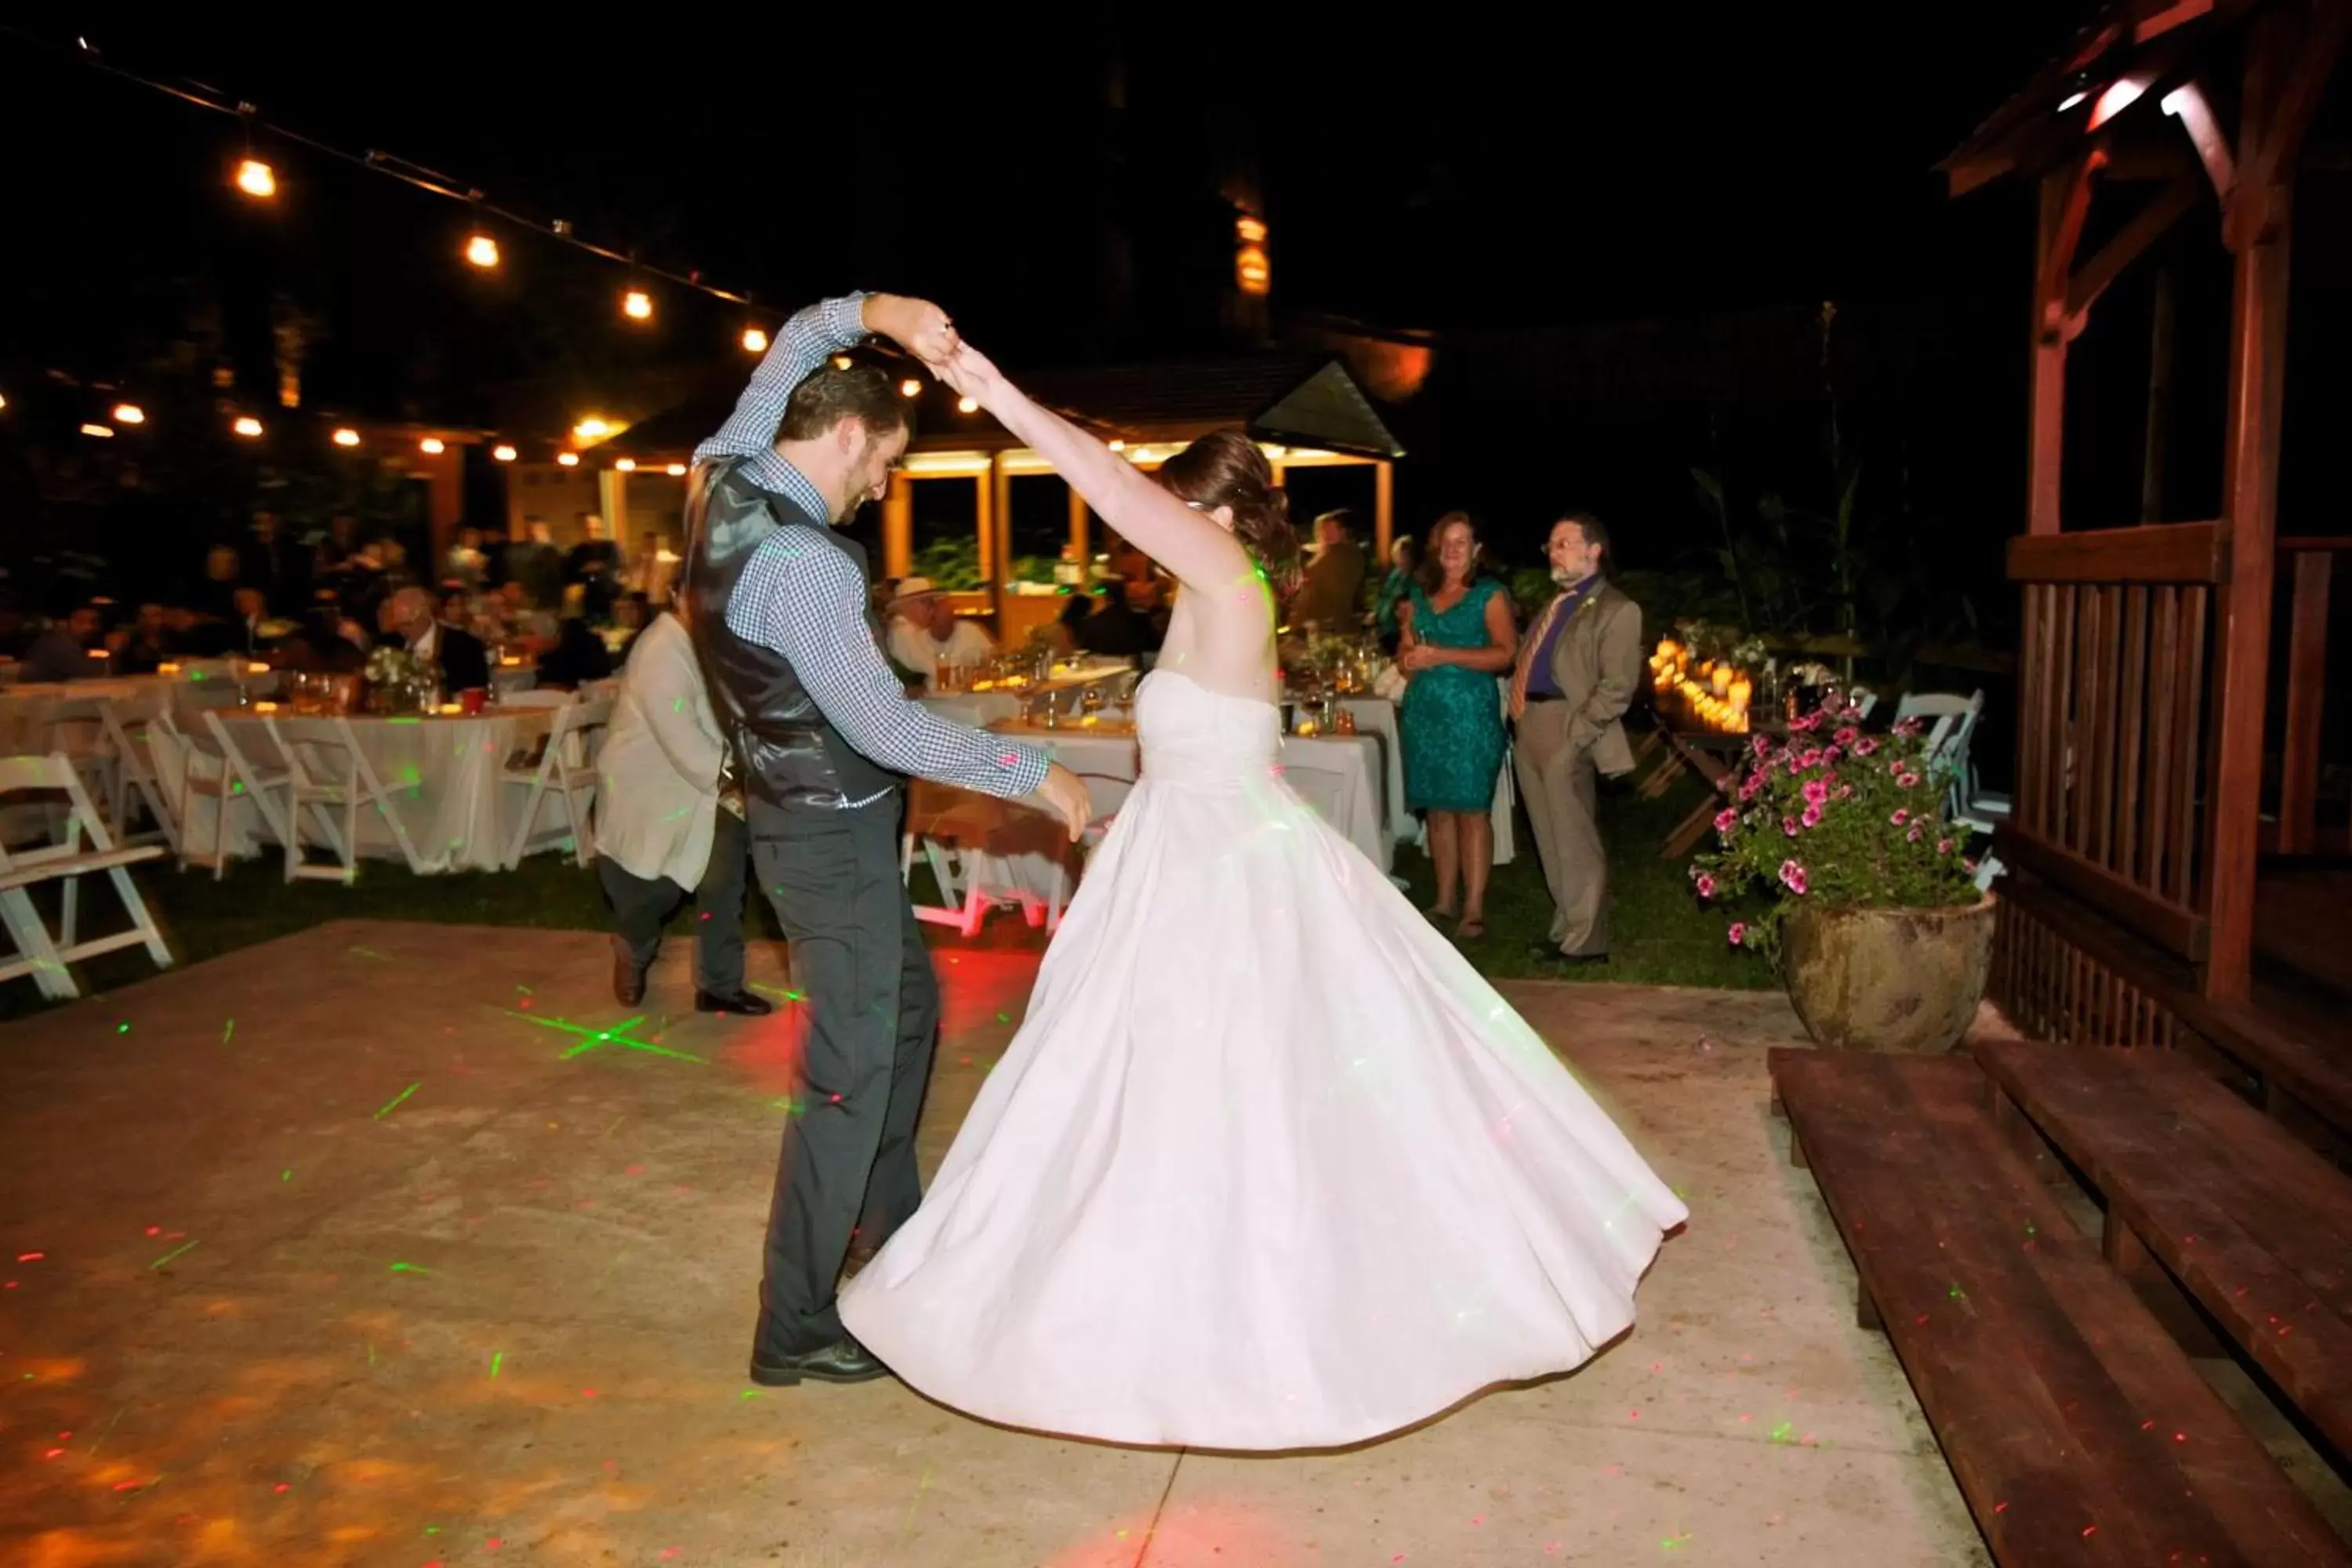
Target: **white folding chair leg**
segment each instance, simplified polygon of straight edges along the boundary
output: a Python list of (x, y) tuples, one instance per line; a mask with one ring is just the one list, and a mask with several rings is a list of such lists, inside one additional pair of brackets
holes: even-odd
[(43, 994), (56, 1001), (78, 998), (79, 992), (25, 889), (0, 889), (0, 926), (5, 926), (19, 955), (13, 963), (0, 964), (0, 974), (30, 973)]

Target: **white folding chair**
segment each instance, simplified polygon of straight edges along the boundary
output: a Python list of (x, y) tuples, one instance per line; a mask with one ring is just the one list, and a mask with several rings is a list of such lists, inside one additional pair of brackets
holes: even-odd
[[(15, 955), (0, 960), (0, 981), (33, 974), (45, 995), (62, 1000), (80, 994), (69, 969), (71, 963), (134, 945), (144, 945), (159, 968), (170, 967), (174, 961), (154, 920), (126, 868), (133, 863), (163, 856), (161, 846), (117, 847), (92, 803), (72, 760), (62, 753), (0, 759), (0, 798), (28, 794), (65, 795), (63, 831), (47, 842), (14, 849), (0, 846), (0, 921), (16, 946)], [(132, 924), (127, 931), (81, 941), (78, 932), (79, 879), (100, 870), (108, 875)], [(50, 880), (62, 881), (60, 929), (54, 940), (28, 891), (33, 886)]]
[[(182, 731), (173, 718), (165, 714), (156, 721), (182, 744), (185, 762), (173, 811), (184, 826), (178, 859), (181, 869), (204, 858), (196, 844), (191, 804), (197, 797), (213, 801), (213, 826), (210, 860), (216, 882), (224, 874), (232, 810), (237, 799), (251, 798), (266, 829), (282, 838), (288, 835), (292, 817), (289, 773), (283, 765), (257, 766), (241, 752), (215, 710), (202, 712), (203, 724), (196, 731)], [(289, 796), (281, 812), (278, 797), (282, 792)]]
[(562, 805), (576, 863), (584, 868), (593, 857), (594, 837), (590, 824), (597, 786), (596, 759), (614, 703), (608, 696), (556, 706), (554, 720), (535, 766), (501, 768), (504, 781), (526, 789), (525, 803), (503, 864), (509, 869), (517, 867), (525, 853), (543, 805), (551, 799), (550, 784), (555, 786), (552, 798)]
[(1897, 723), (1913, 719), (1931, 721), (1926, 735), (1926, 761), (1931, 777), (1940, 779), (1946, 793), (1948, 816), (1956, 821), (1960, 818), (1970, 739), (1985, 699), (1981, 689), (1967, 699), (1955, 694), (1927, 693), (1907, 695), (1898, 701), (1895, 717)]
[[(285, 842), (285, 880), (320, 879), (354, 883), (358, 874), (360, 807), (371, 805), (383, 819), (411, 871), (423, 872), (423, 863), (391, 796), (384, 788), (346, 717), (336, 716), (320, 731), (308, 728), (290, 742), (274, 717), (264, 720), (264, 728), (285, 762), (289, 776), (289, 833)], [(336, 858), (332, 865), (310, 863), (301, 846), (299, 827), (305, 805)], [(341, 821), (337, 824), (332, 808), (341, 808)]]
[[(180, 848), (180, 827), (170, 808), (154, 767), (150, 734), (152, 721), (112, 698), (102, 698), (96, 702), (108, 745), (116, 761), (109, 803), (109, 823), (117, 843), (125, 846), (163, 841), (175, 856)], [(155, 826), (136, 834), (129, 831), (129, 815), (134, 792)]]
[(65, 755), (94, 799), (111, 800), (116, 793), (121, 769), (109, 737), (100, 699), (78, 693), (69, 686), (51, 703), (30, 748), (34, 754)]

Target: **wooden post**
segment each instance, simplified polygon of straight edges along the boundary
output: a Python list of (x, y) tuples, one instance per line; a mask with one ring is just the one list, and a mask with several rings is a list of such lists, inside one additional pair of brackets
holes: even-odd
[(442, 563), (455, 542), (457, 531), (463, 519), (464, 502), (463, 468), (465, 446), (452, 443), (439, 455), (427, 455), (431, 563), (422, 580), (437, 583)]
[(998, 631), (1000, 637), (1005, 634), (1006, 602), (1012, 592), (1012, 537), (1010, 494), (1011, 475), (1005, 468), (1002, 452), (992, 457), (989, 468), (983, 481), (988, 489), (990, 512), (992, 518), (995, 552), (991, 570), (997, 588)]
[(2150, 370), (2146, 420), (2140, 517), (2144, 524), (2162, 522), (2170, 399), (2175, 355), (2177, 302), (2176, 271), (2169, 266), (2160, 268), (2156, 279), (2150, 343)]
[(1070, 545), (1081, 573), (1081, 591), (1091, 585), (1090, 513), (1085, 498), (1072, 487), (1068, 491), (1068, 520)]
[(1002, 612), (1002, 584), (992, 569), (996, 555), (992, 502), (993, 492), (989, 471), (984, 470), (975, 476), (977, 552), (978, 570), (988, 586), (992, 612)]
[(2061, 531), (2061, 473), (2063, 441), (2064, 385), (2068, 329), (2065, 308), (2069, 271), (2087, 213), (2091, 180), (2105, 159), (2095, 150), (2043, 177), (2036, 245), (2036, 277), (2033, 307), (2033, 357), (2029, 446), (2028, 532), (2053, 535)]
[(912, 513), (911, 494), (913, 480), (903, 472), (892, 474), (882, 507), (883, 575), (897, 579), (910, 574), (912, 552)]
[(1376, 566), (1375, 573), (1385, 571), (1390, 558), (1393, 536), (1393, 466), (1391, 461), (1383, 458), (1375, 465), (1374, 525)]
[[(2211, 927), (2210, 953), (2202, 975), (2204, 994), (2218, 1001), (2244, 1001), (2250, 994), (2268, 658), (2276, 542), (2275, 507), (2288, 286), (2291, 157), (2274, 180), (2241, 180), (2224, 230), (2236, 242), (2223, 495), (2231, 579), (2219, 595), (2206, 823), (2206, 910)], [(2250, 42), (2239, 148), (2265, 147), (2290, 45), (2276, 12), (2257, 22)]]
[(625, 535), (627, 518), (627, 486), (630, 474), (608, 468), (600, 471), (597, 477), (599, 507), (606, 527), (607, 537), (617, 543)]
[(2333, 554), (2326, 550), (2296, 552), (2293, 577), (2279, 822), (2279, 850), (2287, 854), (2309, 854), (2317, 850), (2316, 797), (2321, 768), (2321, 727), (2326, 689), (2326, 661)]

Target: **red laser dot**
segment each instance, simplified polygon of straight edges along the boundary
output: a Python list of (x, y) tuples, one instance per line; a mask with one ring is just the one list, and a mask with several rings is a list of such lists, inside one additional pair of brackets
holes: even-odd
[(33, 1251), (19, 1254), (16, 1259), (19, 1263), (25, 1263), (43, 1260), (46, 1256), (45, 1252), (37, 1251)]
[(504, 1543), (501, 1538), (490, 1538), (486, 1542), (486, 1545), (488, 1550), (495, 1551), (502, 1549)]
[(1996, 1513), (2004, 1512), (2009, 1505), (2004, 1501), (1996, 1502), (1995, 1509)]
[(118, 1492), (122, 1492), (136, 1489), (142, 1484), (135, 1479), (118, 1483), (112, 1489)]
[(647, 1167), (641, 1163), (635, 1163), (625, 1167), (625, 1173), (631, 1176), (640, 1175), (646, 1173)]
[(67, 1451), (62, 1447), (52, 1447), (45, 1452), (43, 1456), (44, 1459), (53, 1459)]
[(290, 1489), (289, 1483), (277, 1483), (273, 1489), (275, 1493), (283, 1494)]
[(597, 1396), (598, 1391), (593, 1388), (586, 1388), (582, 1391), (583, 1397), (593, 1398)]
[(151, 1226), (145, 1228), (145, 1236), (153, 1237), (161, 1234), (161, 1227), (156, 1226)]
[(2095, 1524), (2084, 1528), (2081, 1533), (2084, 1538), (2087, 1538), (2095, 1533), (2097, 1528)]

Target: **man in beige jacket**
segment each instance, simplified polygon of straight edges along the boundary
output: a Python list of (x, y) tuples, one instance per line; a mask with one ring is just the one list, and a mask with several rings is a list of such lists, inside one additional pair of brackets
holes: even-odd
[(1595, 826), (1596, 774), (1619, 775), (1633, 769), (1633, 755), (1621, 721), (1636, 690), (1643, 664), (1641, 608), (1601, 575), (1609, 534), (1590, 513), (1571, 512), (1554, 523), (1546, 547), (1553, 578), (1559, 589), (1524, 639), (1511, 684), (1510, 712), (1517, 727), (1516, 772), (1556, 911), (1548, 941), (1536, 945), (1539, 955), (1578, 963), (1605, 962), (1608, 951), (1608, 877), (1606, 853)]

